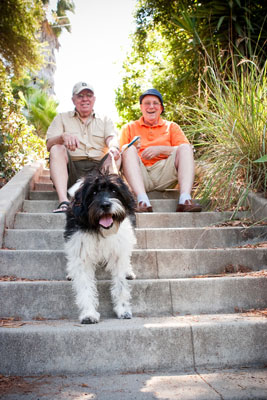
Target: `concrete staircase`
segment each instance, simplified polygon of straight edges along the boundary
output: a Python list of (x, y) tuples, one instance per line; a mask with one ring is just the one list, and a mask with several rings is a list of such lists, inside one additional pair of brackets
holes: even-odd
[[(98, 270), (101, 322), (96, 325), (81, 325), (78, 321), (78, 311), (75, 305), (70, 282), (66, 281), (65, 262), (63, 250), (63, 234), (65, 214), (51, 214), (58, 202), (46, 171), (24, 201), (22, 210), (16, 213), (13, 227), (5, 230), (0, 269), (0, 317), (5, 324), (0, 331), (0, 373), (22, 375), (52, 373), (103, 373), (132, 372), (168, 369), (183, 371), (201, 368), (224, 368), (256, 365), (260, 366), (267, 363), (267, 319), (264, 310), (267, 306), (267, 249), (256, 245), (267, 240), (266, 226), (255, 224), (251, 227), (226, 223), (232, 216), (231, 212), (174, 213), (177, 191), (170, 190), (163, 193), (151, 193), (151, 200), (155, 213), (137, 214), (137, 245), (131, 259), (138, 279), (130, 282), (132, 289), (132, 306), (134, 318), (130, 320), (117, 320), (112, 311), (109, 290), (109, 277), (103, 269)], [(249, 211), (236, 214), (235, 219), (251, 217)]]

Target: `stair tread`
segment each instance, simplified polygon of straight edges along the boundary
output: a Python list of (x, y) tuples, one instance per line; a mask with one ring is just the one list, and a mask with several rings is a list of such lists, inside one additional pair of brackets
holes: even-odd
[(95, 324), (81, 324), (78, 319), (51, 319), (29, 320), (20, 319), (18, 321), (10, 319), (11, 320), (6, 319), (6, 325), (10, 322), (10, 327), (6, 326), (6, 330), (13, 327), (12, 325), (17, 326), (17, 330), (31, 330), (46, 331), (48, 327), (51, 328), (66, 330), (67, 329), (74, 329), (80, 331), (75, 328), (80, 328), (89, 329), (95, 331), (100, 331), (109, 329), (121, 331), (122, 330), (157, 329), (161, 329), (178, 328), (185, 325), (194, 326), (201, 326), (215, 325), (223, 323), (227, 323), (256, 324), (259, 322), (267, 326), (266, 309), (254, 309), (252, 310), (248, 310), (241, 313), (205, 314), (174, 316), (160, 316), (156, 317), (140, 316), (127, 320), (123, 320), (115, 318), (107, 318), (101, 319), (99, 323)]
[(0, 330), (0, 351), (2, 358), (2, 366), (1, 373), (28, 375), (42, 373), (101, 373), (120, 371), (120, 372), (174, 368), (179, 371), (191, 368), (210, 367), (232, 367), (236, 365), (261, 364), (265, 362), (267, 349), (266, 333), (267, 319), (254, 314), (252, 316), (236, 314), (232, 315), (225, 314), (221, 315), (149, 318), (135, 318), (128, 320), (108, 319), (94, 325), (82, 325), (76, 320), (66, 321), (62, 320), (30, 321), (14, 321), (15, 326)]
[[(90, 387), (90, 397), (100, 400), (131, 400), (135, 399), (150, 400), (155, 399), (154, 392), (160, 398), (191, 400), (195, 398), (209, 400), (215, 399), (217, 393), (224, 399), (246, 400), (251, 399), (266, 400), (267, 385), (266, 378), (266, 368), (262, 367), (245, 368), (209, 369), (203, 368), (197, 371), (193, 368), (179, 373), (174, 367), (159, 371), (138, 371), (138, 375), (131, 370), (123, 373), (93, 374), (86, 373), (80, 374), (49, 375), (49, 380), (44, 376), (34, 376), (25, 378), (22, 382), (26, 384), (27, 400), (34, 400), (41, 398), (59, 400), (70, 398), (74, 396), (85, 397)], [(8, 398), (12, 400), (25, 399), (24, 393), (20, 395), (15, 386), (13, 391), (9, 392)], [(10, 377), (11, 382), (14, 377)]]
[[(259, 271), (258, 274), (232, 277), (217, 277), (172, 279), (149, 279), (129, 281), (132, 295), (132, 310), (134, 315), (150, 316), (165, 315), (175, 315), (221, 313), (234, 313), (239, 310), (265, 307), (267, 303), (267, 285), (266, 272)], [(46, 318), (71, 318), (79, 314), (74, 299), (71, 282), (63, 281), (23, 281), (7, 282), (0, 282), (2, 297), (0, 301), (1, 316), (18, 316), (22, 318), (35, 319), (37, 315)], [(98, 281), (99, 303), (99, 311), (105, 317), (113, 316), (110, 294), (110, 280)]]

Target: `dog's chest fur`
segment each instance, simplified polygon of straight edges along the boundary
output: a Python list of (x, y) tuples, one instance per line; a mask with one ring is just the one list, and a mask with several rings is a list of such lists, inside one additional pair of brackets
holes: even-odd
[(112, 258), (116, 258), (118, 252), (123, 247), (124, 251), (131, 253), (134, 244), (135, 246), (136, 240), (133, 228), (129, 218), (125, 218), (117, 230), (116, 234), (110, 234), (109, 236), (103, 237), (101, 233), (95, 233), (77, 230), (66, 243), (66, 247), (68, 248), (68, 257), (74, 258), (81, 257), (84, 261), (89, 258), (95, 260), (95, 264), (101, 264), (111, 260)]

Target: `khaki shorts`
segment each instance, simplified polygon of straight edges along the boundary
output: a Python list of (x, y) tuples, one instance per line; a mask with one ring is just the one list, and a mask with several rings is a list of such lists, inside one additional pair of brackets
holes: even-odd
[(177, 147), (176, 146), (171, 155), (166, 159), (156, 162), (154, 165), (147, 167), (140, 161), (140, 165), (146, 192), (149, 192), (153, 190), (162, 191), (172, 186), (177, 183), (177, 172), (175, 166), (175, 160)]
[(69, 177), (68, 175), (68, 182), (67, 187), (69, 188), (76, 183), (77, 180), (82, 177), (87, 175), (88, 173), (93, 171), (95, 168), (99, 168), (102, 161), (98, 161), (90, 159), (75, 161), (71, 160), (69, 153), (68, 154), (68, 158), (69, 160), (67, 165)]

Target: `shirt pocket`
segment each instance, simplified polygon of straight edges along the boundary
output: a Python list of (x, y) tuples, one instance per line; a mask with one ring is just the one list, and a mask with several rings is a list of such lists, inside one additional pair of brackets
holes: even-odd
[(105, 131), (95, 130), (92, 134), (92, 139), (94, 147), (98, 149), (104, 149), (102, 148), (106, 147), (104, 132)]

